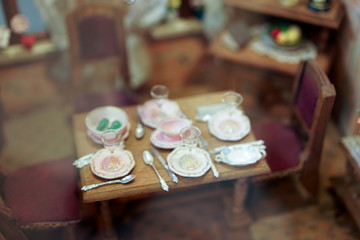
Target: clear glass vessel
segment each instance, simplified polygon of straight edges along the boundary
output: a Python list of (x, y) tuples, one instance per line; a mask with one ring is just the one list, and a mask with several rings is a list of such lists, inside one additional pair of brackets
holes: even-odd
[(184, 128), (180, 131), (180, 135), (183, 141), (183, 147), (186, 148), (185, 154), (181, 157), (181, 163), (180, 163), (183, 168), (188, 170), (195, 169), (199, 166), (200, 162), (195, 153), (196, 151), (197, 146), (200, 140), (201, 134), (201, 133), (200, 129), (194, 126), (189, 126)]
[(155, 99), (160, 100), (167, 99), (169, 95), (169, 88), (164, 85), (155, 85), (151, 88), (150, 92), (151, 96)]
[(121, 131), (120, 131), (117, 129), (109, 129), (107, 130), (106, 130), (102, 133), (101, 138), (102, 141), (105, 149), (107, 149), (110, 153), (114, 153), (114, 152), (118, 147), (119, 149), (121, 139), (122, 137)]

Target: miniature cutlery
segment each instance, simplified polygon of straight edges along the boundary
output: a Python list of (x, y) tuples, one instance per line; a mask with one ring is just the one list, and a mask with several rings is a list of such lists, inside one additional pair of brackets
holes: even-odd
[(178, 182), (178, 178), (177, 177), (170, 169), (163, 158), (162, 157), (158, 150), (152, 146), (151, 145), (151, 149), (152, 151), (155, 155), (166, 171), (167, 171), (173, 182), (177, 183)]
[[(236, 145), (247, 145), (260, 146), (264, 145), (264, 141), (262, 140), (258, 140), (256, 141), (250, 142), (239, 144)], [(210, 151), (209, 152), (210, 154), (214, 154), (218, 153), (228, 146), (224, 145), (224, 146), (217, 147)]]
[(140, 121), (140, 119), (137, 124), (137, 126), (135, 130), (135, 135), (137, 139), (141, 139), (144, 135), (145, 131)]
[(146, 151), (143, 152), (143, 159), (146, 164), (151, 166), (154, 170), (158, 177), (160, 181), (162, 189), (166, 191), (170, 190), (169, 189), (168, 185), (166, 183), (162, 177), (161, 177), (153, 163), (154, 161), (153, 157), (150, 152), (146, 150)]
[[(210, 166), (213, 173), (213, 176), (217, 178), (219, 177), (219, 173), (212, 160), (210, 156)], [(204, 150), (206, 150), (208, 144), (205, 139), (202, 140), (206, 142), (204, 143), (206, 144), (202, 143), (202, 147), (200, 147)]]
[(84, 186), (80, 189), (83, 191), (88, 191), (88, 190), (96, 188), (101, 186), (110, 184), (119, 183), (125, 184), (133, 180), (136, 176), (131, 174), (132, 175), (128, 175), (121, 179), (118, 179), (104, 182), (96, 184), (86, 185), (88, 186)]
[(219, 177), (219, 173), (214, 164), (211, 158), (210, 160), (210, 166), (213, 173), (213, 176), (217, 178)]
[(95, 153), (91, 153), (89, 154), (84, 156), (74, 161), (73, 164), (76, 168), (81, 168), (89, 164), (91, 159), (94, 154)]

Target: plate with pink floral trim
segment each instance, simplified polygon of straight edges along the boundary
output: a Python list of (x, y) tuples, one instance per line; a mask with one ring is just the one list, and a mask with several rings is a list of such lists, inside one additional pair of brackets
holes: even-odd
[(147, 126), (152, 128), (156, 128), (161, 121), (168, 119), (175, 118), (179, 118), (182, 114), (181, 110), (179, 106), (176, 102), (169, 100), (164, 100), (160, 105), (155, 101), (157, 100), (147, 100), (143, 105), (138, 107), (137, 109), (139, 117), (143, 124)]
[(190, 152), (188, 147), (176, 147), (167, 157), (167, 162), (170, 169), (175, 173), (181, 176), (186, 177), (199, 177), (204, 175), (210, 168), (210, 162), (212, 161), (209, 153), (202, 149), (198, 148), (192, 148)]
[(221, 140), (228, 141), (237, 141), (245, 137), (250, 132), (251, 128), (250, 121), (248, 117), (244, 115), (242, 111), (223, 110), (218, 112), (209, 120), (208, 127), (211, 134)]
[(96, 176), (107, 179), (112, 179), (121, 177), (126, 175), (135, 167), (135, 162), (133, 156), (131, 152), (126, 150), (116, 150), (112, 153), (106, 149), (101, 149), (96, 152), (94, 156), (91, 158), (90, 163), (91, 170)]

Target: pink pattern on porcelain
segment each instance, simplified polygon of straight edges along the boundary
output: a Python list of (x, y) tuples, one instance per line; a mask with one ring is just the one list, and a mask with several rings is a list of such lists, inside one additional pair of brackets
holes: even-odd
[(217, 112), (210, 120), (208, 124), (209, 129), (210, 133), (216, 137), (221, 140), (228, 141), (237, 141), (245, 137), (249, 133), (251, 129), (250, 122), (249, 118), (240, 111), (222, 110), (224, 111)]
[(150, 139), (151, 143), (155, 146), (160, 148), (167, 149), (172, 149), (182, 145), (182, 138), (178, 135), (170, 136), (159, 130), (156, 130), (151, 134)]
[(91, 158), (90, 165), (92, 171), (96, 176), (107, 179), (112, 179), (124, 176), (128, 174), (135, 166), (135, 162), (133, 156), (130, 151), (124, 150), (115, 150), (114, 153), (110, 153), (107, 149), (101, 149), (95, 153), (95, 155)]
[[(210, 162), (212, 161), (209, 153), (202, 149), (198, 148), (193, 148), (190, 152), (188, 147), (176, 147), (167, 157), (167, 162), (170, 169), (175, 173), (181, 176), (186, 177), (199, 177), (205, 174), (211, 167)], [(189, 160), (189, 154), (191, 154), (191, 160)]]
[(150, 127), (152, 128), (156, 128), (159, 123), (164, 120), (174, 118), (179, 118), (181, 114), (181, 110), (179, 106), (176, 102), (169, 100), (166, 99), (162, 101), (161, 105), (159, 105), (157, 101), (153, 99), (154, 100), (149, 100), (144, 103), (143, 105), (138, 107), (138, 114), (141, 120), (145, 125)]
[(181, 118), (178, 118), (174, 119), (168, 119), (163, 121), (159, 123), (157, 128), (164, 133), (169, 136), (178, 136), (180, 132), (180, 130), (184, 128), (185, 127), (189, 126), (192, 124), (192, 120)]
[(85, 118), (85, 124), (87, 128), (91, 133), (91, 135), (97, 138), (97, 139), (101, 139), (102, 131), (97, 130), (97, 127), (99, 123), (102, 119), (106, 118), (108, 119), (110, 123), (116, 120), (120, 122), (121, 126), (118, 130), (125, 134), (126, 128), (129, 122), (128, 117), (125, 111), (122, 109), (118, 107), (112, 106), (103, 106), (94, 109), (87, 114)]

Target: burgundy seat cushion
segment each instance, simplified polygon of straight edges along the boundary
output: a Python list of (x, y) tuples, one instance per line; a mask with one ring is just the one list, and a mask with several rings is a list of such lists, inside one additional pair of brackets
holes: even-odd
[(300, 153), (302, 149), (302, 146), (295, 133), (292, 129), (285, 126), (281, 123), (277, 121), (273, 120), (266, 120), (252, 123), (252, 129), (257, 139), (260, 139), (265, 141), (267, 155), (266, 160), (272, 172), (284, 171), (290, 168), (293, 168), (299, 165)]
[(75, 222), (80, 220), (80, 212), (77, 191), (77, 182), (76, 169), (72, 166), (73, 158), (66, 158), (53, 161), (45, 162), (33, 165), (19, 169), (9, 175), (5, 181), (4, 186), (5, 201), (7, 206), (13, 211), (18, 225), (25, 225), (37, 223), (58, 223)]

